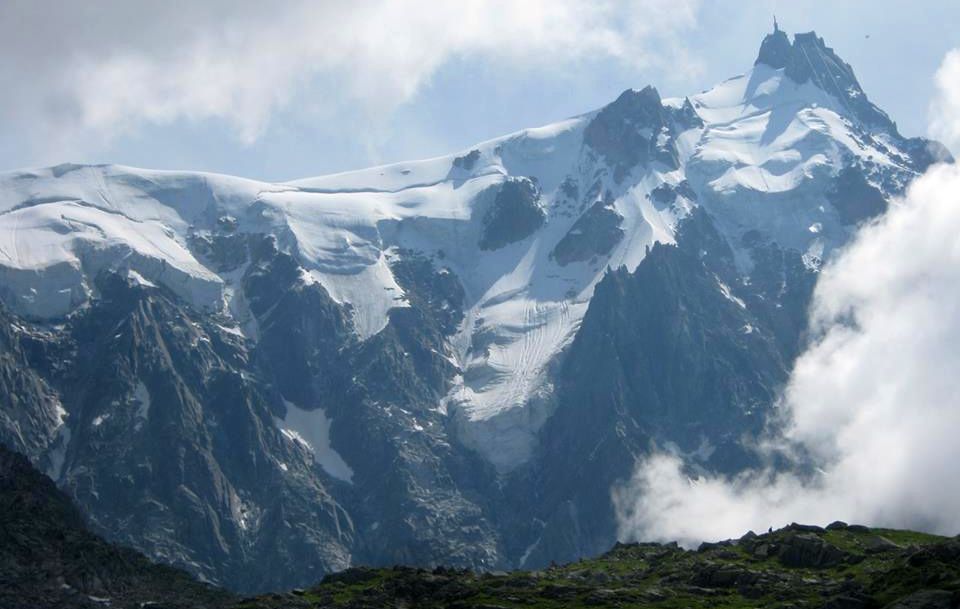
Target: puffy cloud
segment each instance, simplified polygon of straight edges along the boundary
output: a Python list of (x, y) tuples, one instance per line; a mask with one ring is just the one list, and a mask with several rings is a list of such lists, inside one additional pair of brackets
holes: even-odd
[(940, 139), (955, 151), (960, 150), (960, 49), (955, 49), (947, 54), (935, 76), (935, 81), (938, 93), (931, 105), (930, 114), (930, 132), (933, 137)]
[[(148, 123), (164, 124), (177, 120), (221, 120), (231, 126), (244, 143), (254, 142), (267, 127), (272, 115), (296, 101), (334, 116), (338, 108), (358, 109), (371, 117), (382, 116), (415, 96), (441, 66), (460, 57), (480, 57), (502, 68), (557, 66), (596, 57), (611, 58), (639, 68), (674, 59), (682, 53), (675, 34), (694, 27), (698, 0), (643, 0), (592, 2), (584, 0), (463, 0), (456, 2), (361, 0), (349, 3), (290, 0), (277, 3), (212, 1), (200, 3), (126, 2), (118, 0), (92, 3), (12, 2), (0, 9), (0, 80), (10, 84), (0, 101), (4, 122), (32, 133), (34, 141), (56, 146), (71, 140), (109, 138)], [(298, 99), (297, 92), (318, 81), (322, 83), (323, 99)]]
[[(781, 402), (789, 424), (783, 437), (773, 440), (784, 447), (801, 446), (821, 468), (809, 476), (765, 470), (748, 471), (734, 477), (688, 478), (680, 459), (660, 453), (639, 464), (632, 482), (614, 491), (623, 538), (677, 539), (687, 543), (729, 537), (794, 521), (825, 524), (834, 519), (955, 534), (960, 533), (960, 491), (955, 464), (960, 463), (960, 213), (960, 167), (940, 165), (918, 179), (881, 220), (862, 229), (850, 245), (821, 273), (809, 320), (816, 340), (798, 359)], [(937, 129), (942, 133), (960, 135), (960, 98), (955, 95), (960, 78), (960, 51), (948, 53), (937, 78), (939, 90)]]

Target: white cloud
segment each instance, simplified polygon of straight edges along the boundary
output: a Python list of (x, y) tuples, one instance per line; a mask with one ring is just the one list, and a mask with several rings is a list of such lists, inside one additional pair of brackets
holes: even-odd
[(954, 151), (960, 150), (960, 49), (954, 49), (947, 54), (936, 74), (935, 78), (938, 94), (931, 105), (930, 118), (930, 132), (932, 136), (941, 140)]
[[(688, 479), (678, 458), (660, 454), (640, 464), (631, 483), (614, 491), (623, 537), (678, 539), (687, 543), (735, 536), (795, 521), (825, 524), (834, 519), (878, 525), (916, 528), (948, 534), (960, 533), (960, 486), (957, 482), (957, 465), (960, 461), (960, 167), (936, 166), (918, 180), (879, 222), (861, 230), (851, 245), (822, 273), (815, 292), (810, 324), (818, 339), (797, 361), (782, 402), (791, 422), (782, 443), (803, 446), (823, 469), (808, 478), (767, 470), (746, 472), (738, 476)], [(960, 122), (960, 98), (956, 97), (960, 52), (948, 53), (937, 79), (940, 97), (934, 106), (941, 113), (936, 124), (956, 136)]]
[[(264, 132), (274, 114), (295, 102), (318, 108), (334, 120), (339, 109), (359, 110), (371, 119), (380, 119), (416, 95), (442, 65), (459, 57), (480, 57), (504, 69), (557, 67), (591, 58), (612, 58), (639, 69), (683, 57), (676, 34), (694, 27), (698, 0), (643, 0), (592, 2), (584, 0), (463, 0), (452, 2), (362, 0), (348, 3), (295, 0), (273, 3), (211, 1), (202, 3), (128, 2), (67, 3), (23, 2), (7, 3), (0, 12), (0, 80), (13, 84), (0, 99), (3, 121), (33, 134), (33, 141), (55, 146), (114, 137), (145, 123), (165, 124), (178, 120), (220, 120), (230, 125), (242, 142), (252, 143)], [(324, 99), (298, 99), (297, 92), (317, 81), (323, 82)]]

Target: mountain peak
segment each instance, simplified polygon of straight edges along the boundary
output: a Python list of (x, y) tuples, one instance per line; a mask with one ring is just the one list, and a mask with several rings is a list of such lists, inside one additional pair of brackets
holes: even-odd
[(775, 69), (784, 69), (786, 76), (798, 84), (810, 82), (839, 101), (855, 117), (868, 126), (882, 129), (896, 134), (896, 126), (885, 113), (868, 100), (851, 67), (813, 31), (795, 34), (792, 42), (775, 20), (773, 32), (764, 37), (754, 65), (764, 64)]
[(608, 107), (632, 107), (637, 108), (642, 107), (659, 108), (662, 102), (661, 98), (657, 89), (653, 86), (649, 84), (640, 89), (629, 88), (622, 92)]
[(655, 87), (648, 85), (641, 89), (626, 89), (617, 99), (601, 109), (585, 129), (584, 142), (604, 157), (614, 170), (614, 179), (618, 184), (633, 167), (656, 159), (674, 168), (678, 165), (674, 146), (664, 149), (660, 144), (659, 134), (669, 125), (669, 116)]

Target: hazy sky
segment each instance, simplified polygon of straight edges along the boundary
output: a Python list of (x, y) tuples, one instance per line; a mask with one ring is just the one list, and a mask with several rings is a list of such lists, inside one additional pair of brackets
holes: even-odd
[(602, 106), (626, 88), (654, 84), (664, 96), (691, 94), (750, 68), (762, 38), (771, 29), (773, 12), (788, 33), (815, 30), (853, 67), (867, 94), (896, 120), (905, 136), (925, 134), (935, 71), (948, 50), (959, 45), (960, 1), (928, 0), (921, 3), (889, 0), (705, 2), (694, 0), (642, 0), (594, 2), (559, 0), (420, 2), (280, 2), (268, 8), (265, 3), (217, 0), (201, 3), (103, 1), (87, 3), (6, 0), (0, 8), (0, 170), (65, 162), (108, 162), (148, 167), (206, 170), (271, 180), (284, 180), (451, 152), (517, 129), (548, 123)]

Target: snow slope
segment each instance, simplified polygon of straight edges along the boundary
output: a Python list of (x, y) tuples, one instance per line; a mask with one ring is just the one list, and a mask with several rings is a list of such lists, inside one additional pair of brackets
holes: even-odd
[(837, 213), (826, 201), (825, 192), (839, 168), (854, 161), (903, 174), (903, 184), (910, 173), (902, 167), (902, 161), (892, 158), (890, 148), (895, 146), (886, 133), (873, 133), (869, 139), (858, 134), (854, 120), (847, 116), (842, 103), (809, 82), (798, 85), (784, 75), (784, 70), (759, 64), (746, 74), (729, 80), (690, 99), (706, 126), (686, 167), (686, 175), (701, 197), (701, 202), (732, 235), (740, 226), (758, 229), (782, 246), (803, 252), (817, 249), (825, 253), (846, 241), (851, 228), (844, 226)]

